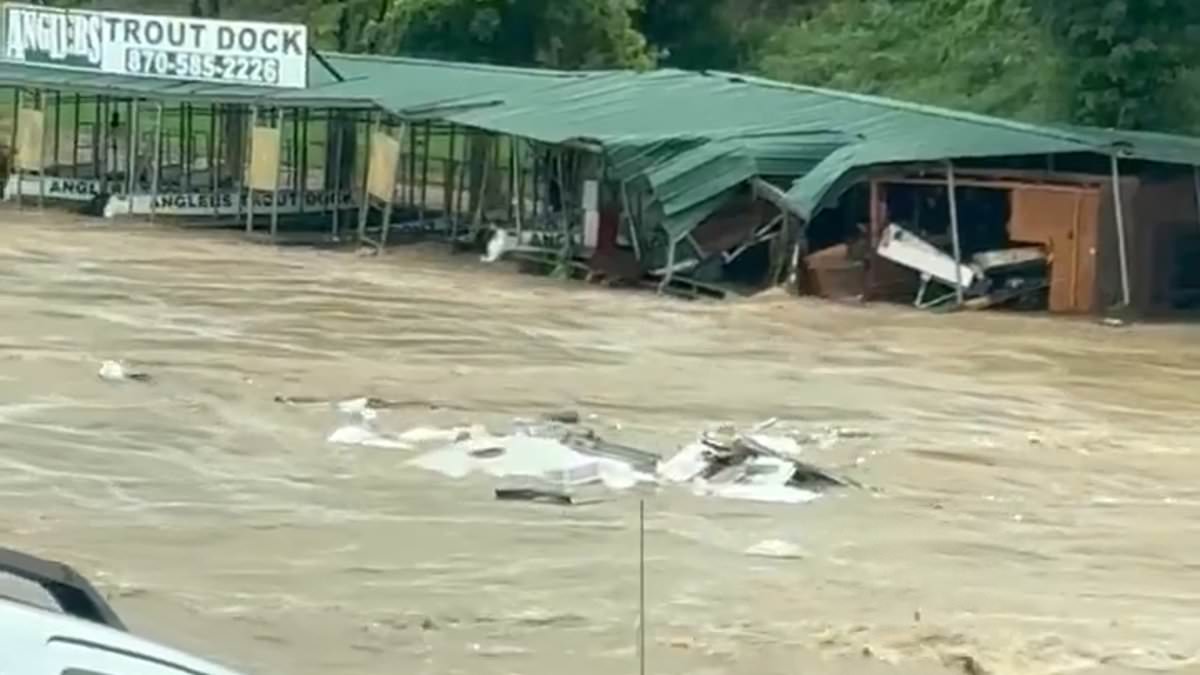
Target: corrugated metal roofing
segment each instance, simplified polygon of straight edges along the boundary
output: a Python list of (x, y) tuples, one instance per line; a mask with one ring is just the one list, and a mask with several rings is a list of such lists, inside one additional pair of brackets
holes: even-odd
[[(911, 162), (955, 158), (1047, 154), (1095, 151), (1099, 145), (1086, 137), (1066, 131), (882, 99), (785, 84), (733, 74), (662, 70), (647, 73), (611, 72), (558, 81), (507, 98), (500, 104), (443, 113), (445, 118), (461, 124), (552, 143), (583, 139), (599, 143), (609, 152), (637, 155), (644, 148), (654, 149), (656, 162), (642, 167), (662, 204), (666, 228), (675, 239), (684, 238), (694, 224), (694, 217), (675, 217), (757, 174), (801, 177), (787, 194), (796, 211), (809, 217), (837, 185), (838, 180), (856, 167), (885, 162)], [(671, 190), (662, 190), (660, 174), (671, 176), (692, 164), (685, 178), (674, 176)], [(659, 152), (665, 138), (680, 144), (676, 154)]]

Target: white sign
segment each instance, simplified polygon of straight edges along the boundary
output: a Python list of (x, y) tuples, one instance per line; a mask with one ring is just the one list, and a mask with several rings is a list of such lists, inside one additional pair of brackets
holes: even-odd
[[(27, 198), (43, 196), (49, 199), (86, 202), (97, 196), (101, 190), (101, 181), (93, 179), (78, 179), (63, 177), (25, 175), (19, 179), (16, 174), (10, 174), (4, 188), (4, 201), (14, 201), (19, 190), (23, 198)], [(112, 192), (124, 192), (124, 185), (110, 180), (109, 187)]]
[(307, 26), (295, 24), (280, 24), (63, 9), (15, 4), (4, 5), (4, 59), (37, 65), (116, 74), (273, 87), (304, 88), (307, 84), (308, 46)]
[[(216, 192), (164, 192), (153, 197), (149, 194), (117, 195), (111, 196), (104, 209), (104, 217), (109, 218), (125, 215), (150, 215), (202, 217), (207, 216), (236, 216), (247, 212), (246, 194), (228, 190)], [(303, 195), (304, 211), (313, 213), (331, 210), (335, 203), (340, 203), (342, 208), (353, 208), (358, 200), (348, 191), (342, 192), (339, 200), (332, 191), (305, 191)], [(291, 191), (280, 191), (277, 212), (281, 215), (294, 215), (302, 212), (295, 193)], [(255, 213), (259, 216), (267, 216), (272, 212), (273, 194), (269, 192), (255, 192), (254, 197)]]

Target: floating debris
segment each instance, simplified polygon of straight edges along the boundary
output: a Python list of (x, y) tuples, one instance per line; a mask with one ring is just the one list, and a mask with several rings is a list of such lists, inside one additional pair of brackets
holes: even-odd
[(106, 360), (102, 364), (97, 375), (102, 379), (108, 381), (134, 381), (145, 382), (150, 380), (151, 376), (148, 373), (128, 371), (120, 362), (111, 360)]
[(692, 483), (695, 493), (732, 499), (797, 504), (818, 499), (823, 489), (850, 486), (854, 483), (797, 458), (803, 448), (795, 439), (784, 436), (771, 436), (760, 433), (740, 434), (729, 424), (701, 434), (700, 440), (686, 446), (677, 454), (659, 466), (658, 474), (670, 483)]
[(751, 556), (780, 559), (800, 559), (804, 557), (804, 552), (800, 547), (793, 543), (777, 539), (770, 539), (758, 543), (746, 549), (744, 553)]
[(419, 445), (435, 443), (443, 443), (463, 441), (475, 436), (482, 436), (487, 434), (486, 429), (480, 426), (464, 427), (442, 428), (419, 426), (400, 433), (397, 437), (402, 441)]
[(542, 418), (548, 421), (571, 425), (579, 424), (581, 417), (577, 411), (573, 410), (563, 410), (545, 413)]
[(587, 484), (600, 483), (613, 489), (627, 489), (639, 482), (654, 480), (653, 476), (637, 473), (630, 464), (616, 460), (585, 455), (555, 439), (517, 434), (508, 436), (471, 438), (422, 455), (410, 461), (411, 465), (455, 478), (463, 478), (477, 471), (498, 478), (519, 477), (543, 479), (549, 484), (567, 489)]
[(540, 502), (558, 505), (564, 505), (568, 506), (573, 504), (572, 496), (568, 494), (551, 490), (535, 488), (496, 488), (495, 493), (496, 498), (503, 501), (519, 501)]
[(376, 430), (369, 424), (351, 424), (340, 427), (332, 432), (327, 438), (327, 442), (339, 445), (356, 445), (370, 447), (405, 450), (413, 450), (415, 447), (394, 435), (383, 433)]
[(579, 504), (581, 488), (601, 486), (610, 490), (627, 490), (645, 482), (691, 485), (693, 493), (730, 499), (791, 504), (799, 504), (818, 499), (826, 489), (858, 486), (853, 482), (797, 458), (803, 445), (793, 437), (762, 434), (775, 420), (751, 427), (752, 433), (742, 435), (734, 425), (722, 425), (701, 433), (701, 437), (664, 462), (658, 454), (604, 440), (592, 430), (566, 422), (517, 420), (510, 435), (494, 435), (481, 427), (445, 429), (419, 428), (400, 435), (397, 440), (408, 442), (453, 441), (410, 460), (408, 464), (457, 479), (479, 472), (500, 479), (522, 479), (522, 484), (497, 486), (496, 498), (560, 504)]

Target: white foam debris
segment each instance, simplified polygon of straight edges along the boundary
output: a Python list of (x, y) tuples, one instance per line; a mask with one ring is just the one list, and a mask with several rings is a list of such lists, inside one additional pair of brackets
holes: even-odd
[(412, 465), (454, 478), (462, 478), (476, 472), (499, 478), (514, 477), (542, 478), (557, 484), (575, 486), (593, 483), (601, 483), (614, 489), (627, 489), (642, 480), (654, 480), (636, 472), (629, 465), (612, 459), (593, 457), (576, 451), (553, 439), (519, 435), (509, 436), (471, 438), (419, 456), (410, 461)]
[(822, 493), (799, 486), (796, 479), (807, 467), (795, 456), (801, 453), (802, 445), (794, 438), (761, 434), (737, 437), (726, 429), (706, 433), (703, 440), (687, 445), (670, 459), (659, 464), (658, 473), (665, 481), (678, 484), (691, 483), (694, 494), (740, 500), (793, 504), (806, 503), (819, 498)]
[(481, 256), (482, 262), (496, 262), (506, 253), (515, 247), (516, 243), (513, 236), (503, 229), (496, 229), (488, 242), (485, 255)]
[(140, 381), (145, 381), (150, 379), (149, 375), (145, 373), (129, 371), (121, 362), (113, 360), (105, 360), (102, 363), (97, 375), (102, 379), (108, 381), (125, 381), (129, 380)]
[(403, 441), (415, 444), (450, 443), (474, 437), (487, 436), (485, 428), (474, 425), (469, 427), (440, 428), (423, 426), (414, 427), (398, 434), (398, 438)]
[(798, 545), (784, 540), (776, 539), (769, 539), (757, 543), (746, 549), (744, 553), (751, 556), (780, 559), (800, 559), (804, 557), (804, 552)]
[(349, 415), (366, 416), (374, 417), (376, 411), (370, 407), (371, 399), (363, 397), (336, 402), (336, 407), (340, 413)]
[(695, 442), (685, 446), (675, 455), (667, 461), (659, 463), (658, 470), (659, 475), (668, 482), (677, 483), (685, 483), (696, 479), (711, 464), (705, 453), (709, 450), (706, 445), (700, 442)]
[(335, 429), (327, 438), (327, 442), (340, 445), (356, 445), (370, 447), (405, 450), (413, 450), (413, 446), (396, 437), (382, 433), (374, 429), (368, 424), (350, 424)]
[(112, 381), (126, 380), (125, 368), (118, 362), (110, 360), (106, 360), (102, 364), (98, 374), (101, 379)]

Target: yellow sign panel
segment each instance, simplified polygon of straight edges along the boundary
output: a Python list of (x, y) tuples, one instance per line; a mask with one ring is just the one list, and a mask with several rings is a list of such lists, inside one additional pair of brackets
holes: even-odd
[(383, 132), (375, 132), (372, 138), (369, 170), (368, 177), (368, 191), (370, 195), (382, 201), (389, 202), (394, 198), (396, 179), (396, 172), (400, 154), (400, 142)]
[(263, 127), (255, 127), (252, 134), (251, 145), (251, 155), (249, 177), (249, 185), (253, 190), (268, 191), (278, 190), (279, 178), (280, 146), (280, 134), (278, 129)]
[(18, 116), (17, 142), (15, 164), (18, 169), (25, 170), (40, 171), (43, 167), (44, 112), (32, 109), (21, 109)]

